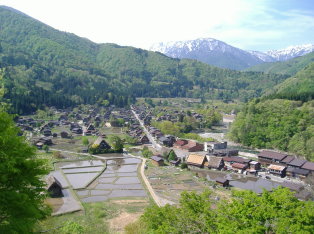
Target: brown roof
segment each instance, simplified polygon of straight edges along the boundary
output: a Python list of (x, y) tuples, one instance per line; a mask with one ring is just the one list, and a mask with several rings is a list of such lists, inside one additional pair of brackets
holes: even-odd
[(281, 161), (282, 160), (287, 156), (289, 155), (281, 153), (280, 153), (272, 151), (262, 151), (259, 155), (258, 153), (259, 158), (260, 156), (262, 157), (274, 159)]
[(232, 167), (239, 169), (243, 169), (248, 166), (245, 165), (240, 163), (234, 163), (233, 162)]
[(202, 165), (204, 163), (206, 156), (204, 155), (194, 154), (190, 154), (187, 159), (186, 161), (188, 165), (189, 164)]
[(174, 145), (181, 146), (185, 145), (189, 142), (186, 140), (180, 140), (182, 139), (178, 140), (174, 143)]
[(220, 166), (222, 159), (223, 161), (222, 157), (209, 157), (208, 167), (212, 167), (217, 168)]
[(188, 149), (197, 145), (197, 142), (193, 141), (188, 141), (188, 143), (182, 146), (182, 148), (187, 149)]
[(275, 165), (271, 164), (268, 168), (269, 169), (280, 171), (282, 171), (287, 167), (283, 166)]
[(307, 162), (300, 168), (309, 170), (311, 171), (314, 171), (314, 162)]
[(286, 164), (291, 162), (291, 161), (295, 159), (296, 158), (292, 156), (288, 156), (281, 161), (281, 162)]
[(243, 157), (234, 156), (230, 156), (232, 157), (225, 156), (227, 157), (223, 157), (224, 161), (231, 162), (243, 163), (247, 163), (251, 161), (252, 160), (241, 158)]
[(300, 167), (307, 162), (306, 160), (302, 160), (302, 159), (295, 158), (295, 159), (288, 163), (288, 165), (293, 166)]

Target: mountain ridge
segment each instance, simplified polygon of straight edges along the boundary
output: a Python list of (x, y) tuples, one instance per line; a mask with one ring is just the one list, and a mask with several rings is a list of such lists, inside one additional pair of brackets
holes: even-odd
[(13, 113), (31, 113), (37, 109), (46, 106), (54, 106), (58, 108), (63, 108), (80, 104), (89, 104), (100, 103), (104, 100), (108, 100), (111, 105), (122, 106), (132, 103), (136, 97), (186, 97), (227, 100), (238, 99), (245, 101), (253, 97), (261, 96), (265, 90), (276, 85), (289, 77), (285, 75), (267, 74), (256, 72), (242, 72), (218, 68), (195, 60), (181, 59), (173, 59), (163, 54), (126, 46), (120, 46), (112, 43), (102, 44), (97, 44), (73, 34), (59, 31), (35, 19), (5, 8), (0, 8), (0, 20), (2, 28), (0, 36), (0, 67), (4, 72), (2, 82), (6, 91), (4, 99), (11, 104)]
[(265, 52), (257, 51), (243, 50), (216, 39), (212, 38), (197, 38), (199, 39), (191, 40), (154, 43), (149, 50), (160, 52), (174, 58), (184, 58), (195, 59), (208, 64), (224, 68), (240, 70), (248, 68), (252, 66), (266, 62), (286, 61), (295, 57), (302, 56), (313, 51), (314, 51), (314, 45), (311, 44), (292, 46), (279, 50), (270, 50)]

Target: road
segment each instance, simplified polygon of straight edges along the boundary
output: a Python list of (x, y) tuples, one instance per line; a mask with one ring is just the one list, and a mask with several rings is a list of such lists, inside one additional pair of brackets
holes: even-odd
[[(155, 192), (148, 180), (144, 172), (145, 168), (146, 160), (148, 159), (144, 158), (140, 158), (143, 160), (142, 163), (140, 172), (144, 182), (146, 185), (146, 186), (155, 202), (159, 207), (164, 206), (167, 204), (174, 205), (172, 204), (176, 204), (175, 203), (166, 199), (159, 197)], [(134, 157), (136, 157), (135, 155)]]
[(132, 110), (132, 112), (136, 118), (138, 120), (146, 135), (152, 144), (152, 145), (156, 150), (160, 151), (162, 148), (162, 146), (156, 142), (156, 141), (153, 137), (149, 132), (145, 126), (142, 120), (140, 120), (140, 119), (134, 110)]

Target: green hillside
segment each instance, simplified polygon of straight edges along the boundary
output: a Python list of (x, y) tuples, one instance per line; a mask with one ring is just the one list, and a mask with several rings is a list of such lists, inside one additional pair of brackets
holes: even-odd
[(246, 106), (243, 111), (239, 113), (231, 128), (230, 137), (235, 141), (243, 144), (249, 146), (261, 148), (272, 148), (286, 151), (304, 156), (309, 160), (314, 161), (314, 101), (312, 100), (314, 97), (314, 63), (312, 63), (299, 72), (293, 77), (288, 79), (276, 87), (277, 92), (261, 99), (256, 99), (249, 102)]
[(284, 62), (280, 62), (266, 63), (259, 64), (246, 69), (245, 70), (245, 71), (249, 71), (262, 72), (269, 73), (286, 74), (292, 76), (296, 74), (296, 73), (304, 68), (309, 64), (313, 62), (314, 62), (314, 52), (313, 52), (306, 55), (299, 57), (294, 58)]
[(304, 69), (300, 71), (293, 77), (289, 78), (280, 84), (276, 86), (277, 92), (277, 96), (282, 98), (283, 97), (290, 99), (295, 99), (304, 100), (302, 101), (310, 100), (314, 98), (314, 63), (311, 63)]
[(1, 32), (0, 37), (0, 64), (2, 80), (2, 84), (6, 90), (5, 99), (12, 104), (12, 112), (21, 113), (28, 113), (46, 105), (50, 106), (63, 107), (73, 106), (82, 103), (93, 103), (106, 99), (112, 104), (123, 106), (129, 104), (134, 101), (135, 97), (200, 97), (226, 100), (235, 99), (247, 100), (262, 95), (264, 91), (284, 81), (289, 76), (274, 74), (265, 74), (258, 72), (241, 72), (218, 68), (193, 60), (185, 60), (173, 59), (161, 54), (131, 47), (125, 47), (112, 44), (97, 44), (73, 34), (58, 31), (28, 16), (13, 9), (5, 7), (0, 7)]

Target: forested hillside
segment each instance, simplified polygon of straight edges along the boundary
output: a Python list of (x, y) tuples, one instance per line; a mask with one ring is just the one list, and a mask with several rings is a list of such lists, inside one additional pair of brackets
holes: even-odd
[(303, 70), (276, 87), (277, 91), (275, 94), (259, 99), (252, 100), (246, 106), (243, 111), (239, 113), (235, 121), (232, 126), (230, 134), (230, 138), (245, 145), (261, 148), (273, 148), (291, 152), (300, 155), (304, 156), (309, 160), (314, 161), (314, 101), (312, 100), (314, 96), (314, 62)]
[(303, 69), (309, 64), (313, 62), (314, 62), (314, 52), (313, 52), (306, 55), (299, 57), (294, 58), (284, 62), (272, 62), (259, 64), (246, 69), (245, 70), (245, 71), (249, 71), (262, 72), (269, 73), (284, 74), (292, 76), (296, 74), (299, 71)]
[(162, 54), (129, 47), (124, 47), (113, 44), (97, 44), (69, 33), (61, 32), (10, 8), (0, 7), (1, 32), (0, 37), (0, 68), (2, 68), (2, 84), (6, 90), (5, 99), (12, 104), (12, 112), (21, 113), (28, 113), (49, 104), (58, 107), (67, 107), (82, 103), (94, 103), (106, 99), (112, 104), (123, 106), (132, 103), (135, 97), (195, 97), (216, 98), (225, 100), (234, 99), (248, 100), (253, 97), (257, 97), (263, 94), (265, 90), (278, 84), (289, 77), (285, 75), (267, 74), (256, 72), (241, 72), (217, 68), (192, 60), (182, 60), (170, 58)]

